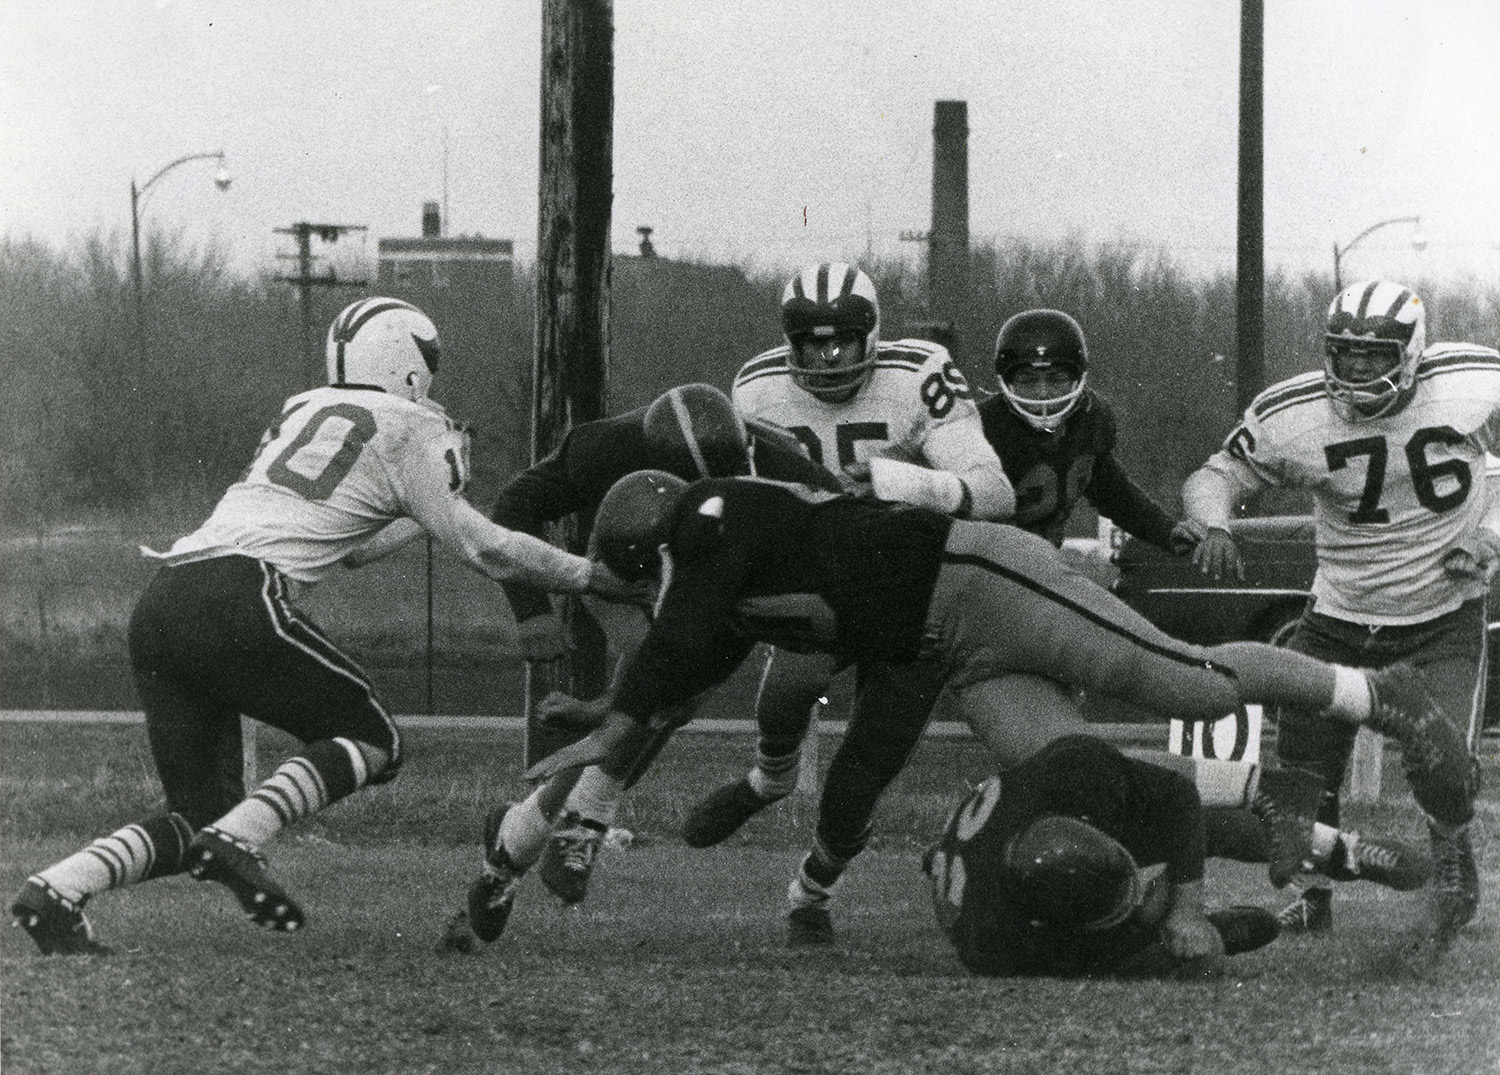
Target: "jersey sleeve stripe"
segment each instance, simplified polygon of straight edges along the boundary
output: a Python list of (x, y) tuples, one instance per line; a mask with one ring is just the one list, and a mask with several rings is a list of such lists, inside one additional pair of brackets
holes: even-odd
[(1269, 390), (1256, 399), (1252, 405), (1252, 413), (1258, 418), (1266, 418), (1269, 414), (1310, 398), (1326, 395), (1326, 390), (1321, 374), (1309, 374)]

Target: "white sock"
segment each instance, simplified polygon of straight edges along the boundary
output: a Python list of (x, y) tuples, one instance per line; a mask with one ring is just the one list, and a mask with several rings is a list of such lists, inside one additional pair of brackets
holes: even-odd
[(1326, 711), (1331, 715), (1353, 722), (1362, 722), (1370, 716), (1372, 708), (1372, 697), (1367, 677), (1363, 671), (1345, 666), (1336, 665), (1333, 698)]
[(543, 816), (539, 804), (539, 797), (547, 785), (543, 784), (524, 801), (507, 811), (500, 830), (500, 842), (508, 858), (519, 869), (529, 868), (540, 856), (553, 829), (553, 823)]
[(1193, 778), (1203, 806), (1245, 807), (1249, 805), (1258, 784), (1259, 767), (1247, 763), (1217, 759), (1195, 758)]
[(1328, 862), (1339, 840), (1343, 839), (1350, 848), (1357, 838), (1355, 833), (1344, 833), (1337, 829), (1322, 823), (1315, 823), (1311, 841), (1311, 856), (1314, 863), (1322, 867)]
[(623, 781), (609, 776), (598, 766), (590, 766), (584, 770), (566, 802), (564, 813), (576, 813), (584, 819), (596, 822), (607, 828), (613, 824), (624, 789)]
[(132, 824), (94, 841), (85, 848), (35, 875), (65, 898), (76, 903), (108, 890), (141, 881), (155, 856), (148, 837), (140, 826)]
[(795, 765), (787, 772), (774, 775), (769, 774), (758, 765), (748, 773), (747, 781), (756, 795), (763, 799), (777, 799), (785, 797), (795, 790), (797, 777), (797, 769)]

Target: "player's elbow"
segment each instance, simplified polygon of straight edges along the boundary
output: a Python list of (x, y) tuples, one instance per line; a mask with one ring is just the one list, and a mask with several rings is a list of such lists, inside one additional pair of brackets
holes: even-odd
[(970, 502), (970, 517), (980, 520), (999, 521), (1010, 518), (1015, 514), (1016, 498), (1014, 489), (1001, 468), (996, 464), (961, 473), (959, 477), (968, 490)]

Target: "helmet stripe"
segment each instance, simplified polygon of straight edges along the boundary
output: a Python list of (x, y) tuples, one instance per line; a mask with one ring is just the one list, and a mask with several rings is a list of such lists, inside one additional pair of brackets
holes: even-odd
[(1379, 285), (1379, 281), (1372, 281), (1361, 294), (1355, 315), (1358, 320), (1366, 319), (1369, 305)]
[(816, 300), (820, 305), (829, 302), (829, 277), (831, 267), (829, 263), (822, 263), (817, 267), (816, 290)]
[(348, 307), (335, 324), (334, 335), (336, 346), (335, 366), (336, 384), (346, 384), (344, 352), (346, 344), (353, 339), (361, 327), (378, 314), (397, 309), (406, 309), (421, 313), (414, 306), (401, 300), (394, 299), (372, 298)]
[(857, 280), (857, 274), (849, 265), (840, 265), (844, 272), (843, 282), (839, 290), (839, 298), (846, 297), (852, 293)]
[(679, 387), (671, 389), (668, 394), (676, 420), (689, 453), (699, 476), (703, 478), (712, 477), (707, 461), (703, 454), (701, 446), (693, 428), (692, 417)]
[(1399, 292), (1395, 300), (1387, 312), (1385, 316), (1393, 320), (1396, 320), (1401, 310), (1412, 297), (1412, 291), (1403, 288)]

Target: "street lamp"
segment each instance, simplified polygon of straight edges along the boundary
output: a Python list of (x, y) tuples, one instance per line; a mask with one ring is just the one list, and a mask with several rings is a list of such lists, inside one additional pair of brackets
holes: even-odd
[(136, 326), (138, 341), (143, 349), (143, 278), (141, 260), (140, 229), (140, 214), (145, 198), (152, 187), (169, 172), (181, 165), (197, 160), (216, 159), (221, 163), (214, 177), (214, 184), (221, 191), (227, 191), (233, 180), (225, 164), (225, 153), (221, 150), (186, 155), (172, 161), (160, 169), (143, 184), (138, 187), (133, 177), (130, 186), (132, 238), (132, 276), (136, 310)]
[(1381, 221), (1368, 227), (1341, 248), (1336, 241), (1334, 245), (1334, 264), (1335, 292), (1342, 291), (1341, 264), (1342, 257), (1361, 241), (1374, 232), (1387, 226), (1402, 223), (1410, 223), (1417, 230), (1412, 239), (1413, 247), (1420, 252), (1427, 244), (1425, 237), (1420, 232), (1420, 216), (1402, 216)]

